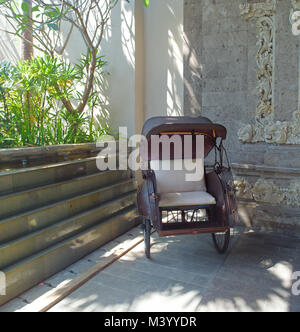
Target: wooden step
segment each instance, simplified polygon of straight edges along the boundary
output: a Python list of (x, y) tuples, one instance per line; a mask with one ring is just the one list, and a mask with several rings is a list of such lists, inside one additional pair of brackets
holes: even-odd
[(61, 221), (72, 217), (87, 210), (96, 208), (106, 202), (117, 198), (127, 193), (130, 193), (136, 190), (136, 182), (132, 179), (128, 179), (112, 185), (104, 186), (98, 189), (82, 195), (78, 195), (62, 201), (50, 204), (34, 210), (10, 217), (4, 219), (0, 221), (0, 244), (4, 244), (8, 242), (37, 231)]
[(25, 212), (72, 197), (92, 191), (111, 184), (114, 184), (131, 177), (131, 173), (128, 171), (106, 171), (61, 182), (35, 188), (20, 192), (2, 196), (0, 196), (0, 220), (12, 216)]
[(69, 237), (76, 235), (79, 232), (81, 232), (88, 228), (101, 223), (104, 220), (118, 213), (125, 209), (136, 205), (136, 194), (134, 192), (112, 201), (110, 201), (96, 208), (79, 214), (38, 231), (29, 234), (0, 246), (0, 270), (21, 260), (47, 248), (48, 247), (64, 240)]
[(80, 160), (63, 162), (53, 164), (34, 167), (9, 171), (0, 172), (0, 195), (5, 195), (17, 192), (23, 191), (41, 186), (68, 180), (78, 177), (94, 174), (99, 172), (96, 165), (96, 157)]

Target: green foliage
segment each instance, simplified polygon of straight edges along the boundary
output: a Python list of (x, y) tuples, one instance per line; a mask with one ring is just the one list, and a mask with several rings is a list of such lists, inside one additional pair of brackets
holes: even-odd
[[(35, 146), (55, 144), (65, 144), (91, 142), (96, 140), (103, 134), (108, 134), (108, 128), (97, 129), (94, 120), (94, 111), (102, 107), (102, 102), (97, 91), (93, 91), (90, 95), (88, 103), (88, 111), (80, 113), (67, 111), (61, 101), (62, 96), (66, 101), (80, 102), (84, 87), (83, 82), (87, 74), (87, 65), (90, 59), (88, 55), (82, 57), (78, 65), (73, 66), (57, 58), (52, 58), (48, 56), (35, 58), (30, 61), (22, 61), (15, 65), (3, 62), (0, 69), (0, 148), (20, 146)], [(100, 83), (105, 62), (102, 57), (97, 57), (97, 63), (96, 76), (95, 80)]]
[[(106, 61), (96, 53), (100, 46), (111, 11), (119, 0), (109, 0), (104, 7), (97, 5), (97, 1), (73, 0), (68, 1), (60, 0), (51, 1), (37, 0), (32, 0), (32, 8), (23, 0), (0, 0), (0, 14), (5, 17), (14, 33), (24, 40), (24, 31), (30, 29), (33, 41), (33, 46), (46, 56), (37, 58), (14, 65), (3, 63), (0, 69), (0, 147), (75, 143), (93, 141), (97, 140), (100, 135), (108, 133), (108, 128), (104, 127), (99, 130), (94, 122), (96, 112), (104, 107), (97, 89), (102, 86), (103, 77), (102, 73)], [(80, 31), (88, 51), (75, 66), (58, 59), (56, 55), (63, 56), (74, 27)], [(62, 38), (61, 24), (67, 24), (70, 28), (67, 38)], [(150, 0), (140, 0), (148, 8)], [(97, 29), (89, 22), (97, 22)]]
[[(33, 6), (31, 12), (33, 18), (32, 22), (37, 30), (41, 29), (46, 25), (50, 30), (59, 31), (59, 21), (66, 17), (68, 13), (73, 11), (75, 8), (82, 9), (82, 7), (86, 7), (85, 1), (74, 1), (66, 2), (62, 1), (54, 2), (51, 4), (47, 4), (43, 1), (33, 1)], [(0, 9), (2, 5), (6, 6), (3, 8), (9, 8), (10, 12), (9, 16), (12, 18), (13, 17), (18, 25), (17, 33), (24, 32), (27, 28), (29, 17), (30, 12), (28, 3), (24, 1), (20, 2), (22, 11), (19, 10), (17, 0), (0, 0)], [(150, 5), (150, 0), (141, 0), (146, 8)], [(113, 7), (120, 0), (111, 0), (111, 6)], [(126, 0), (129, 2), (131, 0)]]
[(150, 1), (150, 0), (143, 0), (143, 2), (146, 8), (147, 6), (148, 8)]

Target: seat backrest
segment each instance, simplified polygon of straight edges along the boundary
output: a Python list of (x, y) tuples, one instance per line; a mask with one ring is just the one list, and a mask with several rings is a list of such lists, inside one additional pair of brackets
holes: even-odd
[(192, 192), (207, 191), (205, 182), (204, 161), (203, 159), (183, 159), (178, 159), (176, 160), (151, 160), (150, 165), (151, 169), (155, 172), (158, 190), (158, 193), (167, 193), (188, 192)]

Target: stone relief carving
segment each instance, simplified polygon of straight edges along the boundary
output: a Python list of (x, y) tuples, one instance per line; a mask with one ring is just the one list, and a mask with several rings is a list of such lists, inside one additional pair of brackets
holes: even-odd
[(286, 188), (282, 188), (278, 186), (271, 180), (259, 179), (254, 184), (250, 184), (245, 178), (238, 178), (235, 180), (235, 184), (237, 191), (237, 197), (241, 199), (252, 200), (259, 202), (277, 205), (285, 205), (293, 207), (300, 207), (300, 181), (291, 183), (290, 187)]
[(292, 6), (294, 10), (300, 10), (300, 0), (291, 0)]
[(288, 121), (282, 122), (278, 121), (276, 122), (272, 120), (270, 121), (261, 121), (261, 123), (249, 124), (246, 125), (239, 130), (238, 135), (240, 140), (245, 143), (252, 143), (265, 142), (271, 144), (284, 144), (293, 145), (300, 144), (300, 110), (298, 110), (293, 113), (292, 121)]
[(300, 1), (298, 0), (292, 0), (292, 8), (290, 12), (290, 22), (292, 26), (292, 31), (293, 35), (298, 36), (300, 35)]
[[(241, 15), (246, 21), (256, 21), (258, 36), (258, 49), (256, 57), (258, 67), (257, 71), (258, 83), (257, 89), (259, 99), (256, 110), (256, 115), (254, 124), (246, 124), (238, 131), (238, 138), (244, 143), (256, 143), (263, 142), (271, 144), (300, 144), (300, 109), (294, 112), (292, 121), (287, 121), (283, 122), (274, 120), (273, 84), (274, 44), (274, 15), (276, 12), (276, 0), (265, 0), (267, 2), (251, 4), (244, 4), (240, 5)], [(292, 0), (293, 8), (300, 8), (300, 0)]]
[[(248, 21), (260, 18), (264, 16), (271, 15), (275, 14), (276, 10), (276, 0), (266, 0), (263, 2), (255, 3), (251, 4), (247, 3), (243, 4), (240, 4), (240, 8), (241, 16), (247, 21)], [(293, 0), (296, 1), (298, 0)]]
[(274, 50), (274, 15), (276, 12), (276, 0), (268, 0), (268, 2), (251, 4), (242, 4), (240, 7), (242, 17), (247, 21), (256, 21), (258, 36), (258, 41), (257, 43), (258, 49), (256, 57), (258, 67), (257, 76), (259, 82), (258, 87), (258, 91), (259, 101), (257, 106), (256, 119), (259, 121), (274, 114), (273, 95), (273, 66), (274, 58), (273, 54)]

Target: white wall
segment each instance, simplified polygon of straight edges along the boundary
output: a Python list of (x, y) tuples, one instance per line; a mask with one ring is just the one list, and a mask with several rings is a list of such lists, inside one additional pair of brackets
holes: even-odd
[(184, 8), (184, 0), (150, 0), (150, 5), (145, 11), (145, 50), (146, 56), (145, 75), (145, 95), (146, 117), (165, 115), (179, 116), (184, 114), (183, 99), (184, 101), (183, 66), (183, 30)]
[(20, 42), (18, 38), (13, 35), (7, 33), (2, 30), (10, 30), (8, 24), (3, 16), (0, 16), (0, 61), (4, 61), (3, 60), (11, 62), (15, 62), (19, 60), (20, 56)]
[(127, 126), (129, 134), (135, 134), (135, 34), (134, 1), (126, 2), (128, 1), (119, 1), (117, 7), (113, 9), (109, 30), (102, 44), (102, 49), (103, 53), (107, 59), (108, 63), (107, 69), (110, 74), (108, 78), (108, 86), (105, 92), (108, 104), (108, 108), (113, 126), (116, 130), (120, 126)]
[[(135, 134), (135, 34), (134, 1), (129, 2), (121, 0), (112, 11), (112, 15), (110, 20), (107, 25), (106, 31), (101, 46), (100, 54), (105, 55), (105, 59), (108, 63), (105, 69), (107, 72), (105, 84), (102, 89), (103, 98), (107, 106), (100, 115), (103, 119), (108, 117), (114, 132), (117, 132), (118, 126), (126, 126), (130, 135)], [(68, 56), (72, 62), (76, 62), (85, 49), (80, 33), (76, 32), (72, 36), (67, 51)]]

